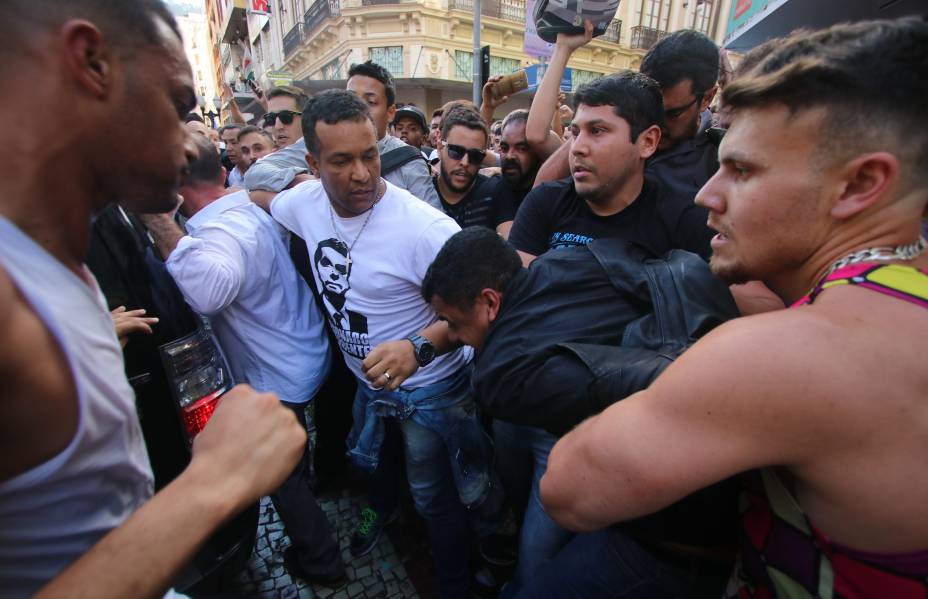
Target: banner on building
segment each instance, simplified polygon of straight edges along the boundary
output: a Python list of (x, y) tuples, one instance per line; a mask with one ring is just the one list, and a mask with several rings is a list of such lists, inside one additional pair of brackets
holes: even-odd
[(726, 30), (726, 37), (731, 36), (733, 32), (743, 26), (756, 15), (767, 9), (770, 0), (735, 0), (732, 3)]
[(538, 58), (549, 58), (553, 55), (554, 44), (546, 42), (537, 35), (535, 23), (533, 17), (535, 0), (526, 0), (525, 5), (525, 15), (524, 52), (529, 55)]
[[(527, 90), (531, 93), (534, 93), (540, 83), (539, 72), (539, 65), (532, 65), (524, 69), (529, 86)], [(566, 68), (562, 77), (560, 84), (560, 91), (567, 93), (572, 91), (572, 68)]]
[(250, 6), (250, 12), (253, 14), (261, 14), (266, 15), (270, 14), (270, 0), (249, 0)]

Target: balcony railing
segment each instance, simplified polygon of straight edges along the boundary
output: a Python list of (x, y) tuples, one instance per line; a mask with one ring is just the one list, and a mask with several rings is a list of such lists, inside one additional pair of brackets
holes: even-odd
[(641, 26), (631, 27), (631, 39), (630, 44), (631, 48), (648, 50), (660, 40), (668, 35), (668, 32), (652, 28)]
[(622, 21), (619, 19), (614, 19), (608, 26), (605, 32), (600, 39), (618, 44), (620, 43), (621, 35)]
[[(525, 4), (524, 0), (484, 0), (481, 4), (481, 15), (524, 24), (525, 20)], [(473, 0), (448, 0), (449, 9), (457, 9), (469, 12), (473, 12)]]
[(401, 0), (361, 0), (361, 6), (387, 5), (392, 4), (397, 4), (401, 3)]
[(305, 38), (303, 23), (298, 23), (283, 37), (283, 46), (285, 59), (290, 57), (302, 44)]
[(316, 0), (304, 15), (304, 34), (309, 35), (320, 24), (327, 19), (340, 16), (340, 11), (339, 0)]

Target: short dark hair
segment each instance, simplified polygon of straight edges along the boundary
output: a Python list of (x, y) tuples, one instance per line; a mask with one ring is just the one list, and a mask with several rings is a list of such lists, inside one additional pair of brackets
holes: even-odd
[[(5, 41), (0, 47), (0, 56), (17, 53), (21, 48), (20, 40), (30, 36), (36, 25), (47, 28), (56, 27), (71, 19), (78, 18), (88, 20), (101, 30), (108, 44), (121, 49), (134, 49), (161, 43), (157, 22), (162, 20), (181, 41), (182, 36), (173, 16), (162, 0), (69, 0), (65, 2), (58, 0), (4, 0), (3, 12), (8, 18), (0, 20), (0, 35)], [(0, 64), (11, 65), (9, 60), (0, 60)]]
[(663, 122), (663, 99), (657, 82), (642, 73), (626, 70), (610, 75), (604, 76), (580, 87), (574, 95), (575, 109), (581, 105), (594, 106), (612, 106), (616, 115), (624, 119), (629, 124), (631, 141), (635, 142), (640, 134), (653, 125), (661, 126)]
[(395, 105), (396, 91), (394, 80), (390, 72), (384, 67), (370, 60), (366, 62), (352, 65), (348, 72), (348, 79), (356, 75), (366, 76), (375, 79), (384, 85), (385, 93), (388, 106)]
[(720, 57), (718, 48), (714, 42), (705, 35), (695, 30), (682, 30), (673, 33), (661, 40), (650, 49), (641, 61), (640, 71), (657, 81), (661, 88), (665, 90), (686, 79), (692, 80), (692, 92), (698, 96), (703, 95), (716, 84), (719, 74)]
[(277, 144), (274, 141), (272, 136), (266, 131), (262, 128), (252, 125), (251, 125), (241, 127), (237, 135), (237, 139), (240, 141), (245, 135), (256, 133), (266, 137), (271, 143), (273, 147)]
[(192, 122), (197, 122), (205, 124), (203, 117), (198, 114), (194, 112), (190, 112), (185, 116), (184, 120), (185, 124)]
[(426, 272), (421, 288), (423, 297), (429, 304), (436, 295), (449, 305), (463, 309), (470, 309), (482, 289), (489, 288), (504, 292), (510, 281), (522, 269), (522, 262), (516, 250), (493, 230), (483, 227), (476, 226), (463, 229), (447, 240)]
[(303, 135), (308, 151), (315, 156), (318, 156), (319, 140), (315, 130), (318, 120), (330, 125), (345, 121), (361, 122), (365, 120), (373, 122), (368, 105), (362, 99), (352, 92), (340, 89), (332, 89), (319, 93), (312, 97), (304, 108), (301, 122)]
[(443, 114), (443, 108), (439, 108), (432, 111), (431, 117), (433, 120), (436, 116), (440, 118)]
[(512, 111), (503, 118), (501, 131), (504, 131), (506, 127), (511, 124), (520, 122), (527, 123), (529, 112), (527, 109), (517, 109)]
[(188, 169), (184, 176), (184, 185), (192, 185), (216, 182), (222, 178), (222, 167), (219, 153), (212, 142), (207, 137), (200, 135), (193, 135), (192, 140), (197, 150), (197, 158), (188, 163)]
[(922, 184), (928, 183), (928, 120), (918, 99), (928, 97), (928, 23), (916, 16), (894, 20), (880, 20), (837, 25), (818, 31), (799, 31), (781, 41), (752, 69), (742, 74), (724, 89), (722, 101), (734, 110), (778, 104), (784, 105), (793, 113), (820, 107), (826, 110), (819, 139), (823, 157), (847, 157), (864, 152), (887, 151), (902, 158), (908, 167), (903, 169), (903, 176)]
[(470, 129), (480, 131), (485, 135), (485, 140), (489, 140), (490, 131), (485, 122), (478, 112), (466, 106), (459, 105), (454, 107), (442, 118), (441, 134), (442, 140), (446, 139), (448, 134), (453, 127), (458, 126), (463, 126)]
[[(343, 256), (347, 259), (349, 255), (349, 249), (346, 243), (340, 240), (331, 238), (320, 241), (313, 255), (313, 260), (314, 264), (319, 262), (322, 256), (322, 250), (325, 248), (329, 248), (334, 250)], [(349, 261), (347, 267), (350, 274), (351, 264)]]
[(293, 98), (299, 111), (302, 111), (309, 99), (309, 97), (304, 91), (297, 87), (293, 86), (280, 86), (274, 88), (267, 92), (267, 99), (270, 100), (274, 98), (284, 96)]
[(238, 123), (230, 123), (223, 126), (219, 129), (220, 135), (221, 135), (227, 131), (239, 130), (245, 127), (245, 125)]

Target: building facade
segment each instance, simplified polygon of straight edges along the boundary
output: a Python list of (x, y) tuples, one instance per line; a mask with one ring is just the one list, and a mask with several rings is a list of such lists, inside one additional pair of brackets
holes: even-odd
[[(222, 45), (219, 71), (227, 82), (237, 77), (250, 59), (255, 80), (265, 88), (290, 81), (310, 92), (344, 86), (349, 66), (370, 59), (388, 68), (397, 80), (397, 102), (416, 104), (428, 113), (451, 99), (471, 98), (472, 80), (474, 0), (208, 0), (219, 17), (218, 42)], [(733, 0), (621, 0), (617, 14), (604, 35), (575, 52), (569, 65), (569, 75), (565, 91), (619, 69), (637, 69), (645, 52), (667, 33), (684, 28), (699, 29), (720, 44)], [(482, 0), (480, 42), (490, 47), (490, 74), (504, 74), (539, 64), (539, 59), (524, 52), (527, 0)], [(531, 93), (518, 94), (505, 107), (505, 111), (530, 105)], [(269, 5), (270, 15), (253, 15), (252, 5)], [(235, 95), (241, 106), (250, 91), (239, 84)]]

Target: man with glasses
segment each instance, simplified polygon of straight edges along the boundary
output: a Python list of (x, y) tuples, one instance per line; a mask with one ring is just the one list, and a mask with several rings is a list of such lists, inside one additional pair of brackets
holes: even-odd
[(301, 127), (299, 118), (302, 113), (302, 107), (308, 99), (307, 95), (298, 88), (290, 86), (283, 86), (272, 89), (267, 95), (268, 101), (268, 111), (263, 117), (265, 126), (273, 126), (273, 134), (275, 142), (280, 149), (298, 142), (302, 137)]
[(440, 163), (438, 176), (434, 180), (435, 187), (439, 194), (444, 211), (462, 227), (481, 226), (497, 231), (503, 238), (507, 237), (515, 214), (514, 206), (509, 196), (500, 196), (498, 200), (496, 191), (501, 181), (498, 177), (486, 177), (478, 172), (485, 157), (488, 134), (487, 126), (477, 112), (463, 106), (453, 109), (443, 121), (442, 139), (439, 144)]
[(683, 30), (674, 33), (657, 43), (643, 58), (640, 71), (656, 81), (661, 87), (664, 109), (664, 123), (661, 128), (662, 134), (658, 150), (648, 163), (646, 172), (674, 193), (692, 199), (696, 193), (715, 173), (719, 168), (717, 143), (713, 143), (707, 133), (711, 126), (711, 114), (708, 108), (716, 94), (719, 71), (719, 51), (717, 46), (704, 34), (691, 30)]
[(268, 104), (268, 112), (263, 116), (262, 127), (266, 132), (270, 129), (273, 140), (279, 149), (268, 157), (253, 164), (248, 170), (245, 176), (245, 186), (248, 191), (259, 190), (278, 192), (290, 185), (296, 175), (307, 172), (306, 149), (302, 134), (300, 121), (303, 107), (308, 100), (308, 96), (299, 88), (291, 86), (281, 86), (267, 92)]

